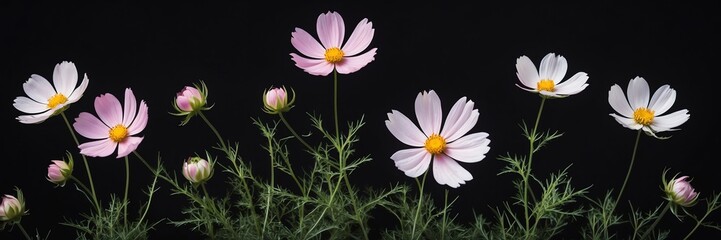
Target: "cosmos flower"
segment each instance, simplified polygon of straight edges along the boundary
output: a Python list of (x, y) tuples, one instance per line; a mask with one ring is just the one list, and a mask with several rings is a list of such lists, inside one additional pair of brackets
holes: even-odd
[(479, 114), (477, 109), (473, 109), (474, 102), (462, 97), (454, 104), (441, 128), (442, 120), (441, 101), (435, 91), (418, 93), (415, 103), (415, 110), (420, 129), (407, 117), (400, 112), (395, 110), (387, 114), (389, 119), (384, 122), (390, 131), (398, 140), (414, 148), (400, 150), (394, 153), (391, 157), (396, 167), (410, 177), (417, 177), (425, 172), (433, 161), (433, 175), (437, 183), (455, 188), (473, 179), (472, 175), (457, 162), (472, 163), (478, 162), (485, 158), (485, 154), (490, 150), (488, 135), (485, 131), (466, 135), (477, 122)]
[(687, 108), (662, 116), (674, 104), (676, 97), (676, 91), (668, 85), (661, 86), (653, 95), (649, 102), (649, 97), (650, 93), (649, 86), (645, 79), (641, 77), (636, 77), (630, 80), (627, 90), (628, 96), (628, 100), (618, 84), (614, 84), (609, 91), (608, 100), (612, 108), (621, 115), (613, 113), (610, 114), (618, 123), (627, 128), (635, 130), (642, 129), (649, 135), (656, 136), (655, 133), (676, 130), (674, 128), (686, 122), (690, 117)]
[(293, 106), (295, 98), (295, 94), (292, 94), (289, 101), (288, 93), (285, 87), (276, 87), (266, 91), (263, 95), (264, 111), (269, 114), (276, 114), (289, 111)]
[(672, 180), (667, 183), (665, 187), (665, 191), (667, 195), (667, 199), (680, 206), (689, 207), (695, 204), (698, 197), (698, 194), (687, 179), (688, 179), (688, 176), (683, 176)]
[[(65, 185), (66, 181), (69, 180), (72, 175), (74, 164), (71, 157), (69, 163), (62, 160), (52, 160), (48, 168), (47, 180), (61, 187)], [(68, 156), (72, 156), (69, 153)]]
[(41, 123), (50, 117), (60, 113), (66, 109), (69, 105), (78, 101), (82, 96), (88, 85), (88, 78), (86, 73), (82, 82), (75, 89), (78, 79), (78, 73), (75, 64), (67, 61), (63, 61), (55, 66), (53, 76), (53, 84), (40, 75), (34, 74), (23, 84), (23, 88), (28, 97), (20, 96), (15, 99), (13, 105), (18, 110), (28, 114), (29, 115), (21, 115), (16, 118), (19, 122), (27, 124), (34, 124)]
[(207, 106), (208, 90), (204, 82), (200, 80), (200, 84), (194, 84), (194, 86), (186, 86), (182, 89), (176, 95), (175, 101), (173, 102), (173, 106), (176, 112), (170, 114), (177, 116), (184, 116), (184, 118), (180, 124), (182, 126), (188, 123), (192, 117), (196, 115), (202, 111), (209, 110), (213, 107), (211, 106)]
[(183, 167), (183, 176), (193, 184), (200, 184), (208, 180), (212, 176), (213, 172), (213, 164), (204, 159), (199, 157), (190, 157), (184, 162)]
[(345, 33), (345, 27), (343, 19), (339, 13), (330, 11), (319, 15), (316, 26), (319, 42), (307, 32), (301, 28), (297, 28), (292, 32), (291, 43), (299, 52), (306, 56), (301, 56), (295, 53), (291, 53), (292, 59), (298, 67), (313, 75), (322, 76), (326, 76), (331, 73), (334, 69), (341, 74), (347, 74), (355, 72), (374, 60), (377, 48), (374, 48), (362, 54), (359, 54), (369, 46), (374, 34), (372, 23), (365, 18), (359, 22), (345, 44), (343, 44)]
[(122, 106), (117, 98), (109, 93), (103, 94), (95, 98), (95, 107), (98, 117), (86, 112), (82, 112), (75, 120), (73, 126), (79, 134), (94, 141), (84, 143), (79, 145), (80, 153), (87, 156), (96, 157), (103, 157), (108, 156), (114, 152), (117, 146), (117, 158), (124, 157), (136, 149), (143, 139), (143, 137), (135, 137), (147, 126), (148, 114), (148, 108), (144, 100), (141, 100), (139, 110), (136, 104), (136, 99), (131, 89), (127, 88), (125, 91), (124, 105)]
[(3, 196), (0, 205), (0, 229), (2, 229), (6, 223), (15, 223), (20, 222), (22, 216), (27, 215), (27, 211), (25, 207), (25, 203), (22, 191), (18, 188), (16, 188), (16, 196), (14, 196), (7, 194)]
[(566, 74), (568, 66), (566, 59), (562, 56), (557, 56), (553, 53), (549, 53), (541, 61), (539, 70), (538, 71), (532, 61), (526, 56), (522, 56), (518, 58), (516, 64), (517, 72), (517, 76), (523, 86), (516, 84), (519, 88), (527, 91), (539, 93), (542, 97), (551, 98), (560, 98), (569, 96), (580, 92), (588, 86), (587, 81), (589, 78), (585, 72), (578, 72), (563, 83), (563, 79)]

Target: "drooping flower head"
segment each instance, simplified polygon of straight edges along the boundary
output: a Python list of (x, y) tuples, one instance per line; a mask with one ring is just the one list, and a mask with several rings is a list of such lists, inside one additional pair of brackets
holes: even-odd
[(67, 162), (63, 160), (52, 160), (48, 168), (47, 180), (61, 187), (65, 185), (66, 181), (72, 176), (74, 162), (71, 154), (67, 154), (70, 161)]
[(2, 197), (2, 201), (0, 204), (0, 231), (4, 228), (6, 224), (19, 223), (22, 217), (28, 213), (26, 212), (24, 198), (21, 190), (16, 187), (16, 196), (9, 195), (7, 194)]
[(472, 175), (457, 162), (474, 163), (483, 160), (490, 149), (488, 135), (485, 131), (466, 135), (475, 125), (479, 116), (478, 109), (473, 109), (474, 102), (462, 97), (454, 104), (441, 128), (442, 120), (442, 114), (441, 101), (436, 92), (432, 91), (419, 93), (415, 101), (415, 111), (420, 129), (407, 117), (399, 111), (393, 110), (388, 114), (388, 119), (385, 123), (390, 132), (400, 141), (413, 148), (396, 151), (391, 157), (396, 167), (410, 177), (416, 178), (425, 172), (433, 161), (433, 175), (437, 183), (455, 188), (473, 179)]
[(27, 124), (33, 124), (40, 123), (52, 116), (59, 114), (63, 111), (68, 108), (70, 104), (77, 102), (82, 96), (87, 87), (89, 81), (86, 73), (82, 82), (75, 88), (78, 81), (78, 73), (75, 64), (67, 61), (63, 61), (55, 66), (53, 76), (53, 84), (40, 75), (34, 74), (23, 84), (23, 88), (28, 97), (20, 96), (15, 98), (13, 107), (29, 115), (21, 115), (16, 118), (19, 122)]
[(201, 184), (208, 180), (212, 176), (213, 172), (213, 164), (207, 160), (199, 157), (190, 157), (183, 163), (183, 174), (185, 178), (194, 184)]
[(567, 80), (563, 81), (567, 71), (568, 65), (565, 57), (553, 53), (548, 53), (542, 60), (538, 71), (532, 61), (526, 56), (522, 56), (518, 58), (516, 64), (517, 72), (517, 76), (523, 86), (516, 84), (519, 88), (527, 91), (539, 93), (541, 97), (550, 98), (560, 98), (565, 97), (579, 93), (588, 86), (587, 81), (589, 78), (585, 72), (579, 72), (575, 74)]
[(74, 128), (81, 135), (94, 141), (84, 143), (79, 145), (80, 153), (87, 156), (96, 157), (106, 157), (113, 153), (117, 146), (117, 158), (121, 158), (126, 156), (137, 148), (143, 139), (143, 137), (134, 136), (138, 134), (146, 127), (148, 119), (148, 107), (142, 99), (138, 108), (135, 96), (130, 88), (125, 88), (125, 94), (124, 105), (121, 105), (118, 99), (110, 93), (103, 94), (95, 98), (95, 107), (98, 117), (87, 112), (83, 112), (75, 119)]
[(663, 116), (661, 115), (668, 111), (675, 101), (677, 92), (668, 85), (661, 86), (652, 96), (649, 102), (649, 97), (650, 93), (649, 86), (645, 79), (641, 77), (636, 77), (630, 80), (627, 90), (628, 97), (627, 99), (621, 88), (618, 84), (614, 84), (609, 91), (608, 100), (612, 108), (621, 115), (613, 113), (610, 114), (618, 123), (627, 128), (635, 130), (641, 129), (648, 134), (652, 136), (657, 137), (655, 133), (676, 130), (675, 128), (686, 122), (690, 117), (687, 109), (683, 109)]
[(200, 81), (200, 84), (194, 84), (194, 87), (186, 86), (177, 93), (173, 106), (176, 112), (170, 114), (177, 116), (185, 116), (184, 120), (180, 124), (181, 126), (186, 124), (190, 119), (201, 111), (208, 110), (212, 108), (212, 106), (207, 106), (208, 89), (203, 81)]
[(678, 178), (676, 174), (671, 180), (667, 181), (665, 177), (666, 177), (666, 171), (665, 169), (662, 179), (663, 185), (663, 189), (665, 193), (666, 197), (665, 198), (671, 203), (670, 208), (673, 214), (677, 216), (680, 220), (681, 216), (677, 213), (677, 207), (690, 207), (696, 204), (698, 198), (700, 194), (691, 186), (690, 181), (688, 176), (682, 176)]
[(377, 48), (374, 48), (366, 52), (361, 54), (369, 45), (374, 35), (374, 30), (371, 22), (364, 18), (358, 24), (344, 45), (345, 35), (345, 27), (343, 19), (339, 13), (331, 11), (319, 15), (316, 26), (319, 42), (307, 32), (301, 28), (297, 28), (292, 32), (291, 43), (303, 56), (293, 53), (290, 54), (296, 66), (313, 75), (322, 76), (326, 76), (331, 73), (334, 69), (341, 74), (347, 74), (355, 72), (374, 60)]
[(291, 88), (292, 94), (290, 97), (290, 102), (289, 99), (288, 93), (285, 87), (276, 88), (278, 87), (265, 91), (263, 95), (264, 111), (269, 114), (277, 114), (289, 111), (293, 106), (295, 99), (295, 93)]

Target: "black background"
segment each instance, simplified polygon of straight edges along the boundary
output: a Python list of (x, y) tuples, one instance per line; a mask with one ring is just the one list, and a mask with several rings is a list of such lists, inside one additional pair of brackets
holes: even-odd
[[(511, 200), (513, 175), (497, 175), (504, 165), (497, 157), (509, 153), (526, 154), (528, 146), (517, 125), (523, 120), (533, 122), (541, 98), (516, 87), (515, 60), (525, 54), (536, 64), (550, 51), (567, 57), (569, 66), (566, 78), (579, 71), (588, 73), (590, 86), (580, 93), (565, 99), (547, 101), (539, 129), (559, 130), (565, 135), (540, 151), (534, 159), (534, 172), (541, 177), (573, 164), (569, 171), (576, 187), (592, 186), (589, 196), (599, 198), (610, 188), (620, 189), (632, 152), (636, 132), (622, 127), (607, 114), (614, 112), (607, 102), (609, 88), (617, 83), (625, 90), (629, 80), (638, 75), (648, 80), (652, 92), (665, 83), (677, 90), (677, 100), (669, 112), (689, 108), (691, 117), (668, 141), (642, 136), (635, 166), (623, 199), (646, 211), (664, 203), (660, 188), (663, 169), (693, 177), (693, 185), (704, 198), (720, 190), (718, 174), (718, 128), (715, 86), (718, 80), (718, 4), (682, 3), (678, 1), (612, 4), (486, 3), (460, 4), (415, 2), (411, 5), (354, 1), (299, 3), (237, 1), (231, 4), (179, 3), (151, 5), (126, 3), (79, 5), (63, 3), (0, 3), (0, 59), (0, 78), (3, 84), (2, 109), (2, 164), (0, 176), (0, 193), (14, 193), (13, 186), (23, 189), (30, 214), (21, 221), (28, 231), (50, 232), (51, 239), (70, 239), (74, 231), (58, 224), (65, 217), (78, 219), (80, 213), (88, 212), (90, 205), (71, 186), (56, 188), (44, 178), (50, 160), (62, 158), (66, 149), (76, 154), (76, 175), (84, 180), (82, 162), (61, 117), (53, 117), (39, 125), (24, 125), (14, 119), (22, 113), (11, 106), (15, 96), (25, 96), (21, 86), (32, 73), (51, 79), (54, 65), (62, 61), (74, 61), (80, 74), (87, 73), (91, 81), (82, 99), (65, 112), (72, 119), (85, 110), (94, 114), (93, 99), (102, 93), (112, 93), (122, 99), (124, 88), (131, 87), (137, 98), (148, 102), (150, 118), (147, 128), (139, 135), (146, 137), (137, 151), (150, 160), (159, 152), (167, 168), (178, 171), (184, 158), (211, 148), (217, 141), (200, 119), (193, 119), (187, 126), (177, 127), (181, 119), (170, 115), (172, 99), (181, 88), (203, 79), (210, 90), (209, 102), (216, 106), (206, 114), (226, 138), (241, 144), (243, 158), (251, 162), (261, 177), (267, 172), (266, 159), (260, 147), (264, 140), (250, 118), (276, 119), (262, 112), (262, 92), (272, 86), (292, 87), (297, 94), (296, 107), (286, 115), (299, 132), (312, 132), (306, 112), (314, 112), (332, 120), (332, 77), (311, 76), (295, 66), (288, 53), (297, 52), (290, 43), (290, 33), (298, 26), (315, 36), (315, 24), (318, 14), (337, 10), (345, 20), (347, 35), (363, 17), (372, 21), (376, 34), (369, 48), (378, 47), (376, 59), (356, 73), (339, 76), (339, 101), (341, 121), (356, 121), (363, 115), (366, 125), (359, 133), (358, 153), (369, 154), (375, 159), (354, 172), (350, 179), (357, 187), (384, 187), (396, 182), (416, 184), (393, 166), (390, 154), (407, 147), (390, 135), (385, 126), (386, 114), (393, 108), (413, 117), (413, 102), (419, 91), (435, 89), (442, 100), (444, 115), (458, 98), (466, 96), (475, 102), (481, 117), (472, 132), (489, 132), (492, 146), (485, 160), (474, 164), (461, 164), (472, 173), (475, 179), (448, 193), (458, 199), (453, 209), (459, 221), (471, 221), (474, 211), (491, 217), (490, 208)], [(107, 201), (111, 193), (122, 195), (124, 180), (124, 161), (113, 157), (89, 159), (100, 198)], [(181, 219), (185, 198), (169, 195), (169, 185), (162, 180), (148, 219)], [(131, 155), (131, 196), (133, 207), (146, 198), (139, 190), (150, 183), (150, 173)], [(683, 237), (694, 224), (689, 218), (683, 224), (668, 214), (660, 225), (672, 229), (671, 240)], [(163, 222), (150, 234), (153, 239), (165, 236), (200, 237), (186, 228), (175, 228)], [(391, 216), (379, 211), (371, 222), (375, 232), (394, 226)], [(425, 190), (441, 204), (444, 188), (430, 178)], [(225, 174), (216, 174), (209, 185), (215, 194), (225, 193)], [(707, 239), (721, 236), (720, 232), (701, 228), (694, 237)], [(17, 230), (0, 233), (0, 239), (12, 239), (21, 235)], [(577, 239), (578, 228), (570, 227), (562, 235)], [(307, 156), (297, 150), (296, 161), (307, 161)], [(711, 216), (719, 222), (721, 212)]]

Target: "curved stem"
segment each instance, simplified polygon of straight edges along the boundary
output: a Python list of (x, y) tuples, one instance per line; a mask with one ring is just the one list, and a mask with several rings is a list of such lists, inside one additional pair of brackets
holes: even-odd
[[(218, 131), (213, 125), (206, 117), (203, 113), (201, 110), (198, 114), (209, 127), (214, 133), (218, 139), (218, 140), (221, 145), (223, 151), (227, 151), (228, 150), (223, 139)], [(234, 161), (234, 159), (231, 159), (231, 161)]]
[(622, 195), (624, 191), (631, 173), (634, 163), (639, 142), (642, 130), (640, 128), (637, 133), (632, 155), (630, 163), (622, 186), (619, 192), (616, 200), (613, 205), (617, 205), (620, 200)]
[(701, 219), (697, 221), (694, 227), (683, 239), (684, 240), (686, 240), (690, 238), (690, 237), (698, 228), (704, 221), (709, 215), (712, 211), (711, 209), (711, 211), (707, 211)]
[[(83, 160), (83, 161), (90, 186), (92, 200), (96, 208), (97, 213), (101, 215), (101, 208), (99, 203), (97, 199), (96, 191), (95, 190), (91, 172), (88, 163), (87, 159), (85, 155), (80, 154)], [(61, 112), (61, 115), (75, 143), (79, 146), (80, 144), (76, 135), (71, 125), (70, 124), (68, 119), (64, 112)]]
[[(666, 205), (662, 211), (656, 219), (652, 224), (645, 232), (641, 237), (640, 239), (646, 239), (646, 236), (652, 232), (655, 227), (660, 221), (669, 209), (672, 203), (669, 200)], [(634, 237), (635, 239), (635, 234)]]
[(529, 179), (532, 168), (533, 154), (535, 151), (535, 145), (537, 134), (538, 125), (540, 121), (543, 109), (545, 104), (546, 98), (542, 96), (542, 98), (534, 125), (534, 126), (529, 136), (529, 145), (528, 164), (527, 162), (523, 178), (524, 185), (523, 198), (524, 209), (525, 225), (526, 237), (530, 237), (530, 222), (528, 194), (530, 192), (534, 202), (536, 201), (535, 195), (530, 190)]
[(283, 113), (280, 113), (278, 114), (281, 120), (289, 131), (295, 136), (295, 138), (299, 140), (306, 148), (312, 152), (315, 152), (315, 150), (307, 143), (301, 138), (291, 126), (284, 116)]
[[(211, 239), (215, 239), (214, 228), (212, 222), (207, 222), (207, 226), (209, 233), (209, 235)], [(205, 196), (206, 199), (210, 200), (210, 195), (209, 195), (205, 186), (205, 184), (201, 184), (201, 187)]]
[(87, 193), (90, 192), (90, 189), (78, 179), (71, 175), (69, 178), (72, 180), (74, 180), (83, 190), (84, 191)]
[(22, 233), (25, 237), (28, 240), (32, 240), (32, 239), (21, 224), (19, 223), (15, 225), (17, 225), (18, 226)]
[(340, 139), (339, 138), (339, 130), (338, 109), (338, 80), (337, 71), (333, 70), (334, 82), (334, 91), (333, 89), (334, 97), (333, 101), (334, 111), (334, 118), (335, 126), (336, 140)]
[(128, 200), (128, 190), (129, 188), (130, 174), (129, 159), (126, 155), (125, 158), (125, 162), (126, 174), (125, 183), (124, 198), (123, 202), (125, 207), (124, 208), (124, 221), (127, 226), (127, 220), (128, 216), (127, 211), (129, 204), (127, 198)]
[(423, 174), (423, 178), (421, 182), (418, 182), (418, 179), (416, 178), (417, 185), (419, 186), (419, 196), (416, 211), (414, 217), (412, 228), (411, 236), (414, 240), (416, 238), (415, 235), (416, 227), (422, 204), (423, 196), (423, 191), (426, 180), (427, 175), (427, 171)]

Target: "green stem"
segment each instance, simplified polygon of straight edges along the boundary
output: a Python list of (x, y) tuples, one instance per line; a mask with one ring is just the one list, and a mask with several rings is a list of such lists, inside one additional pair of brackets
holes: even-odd
[(619, 192), (616, 200), (614, 203), (614, 209), (618, 202), (619, 202), (624, 191), (631, 173), (634, 163), (641, 134), (642, 130), (640, 128), (637, 133), (632, 155), (630, 163), (622, 186)]
[(90, 192), (90, 189), (78, 179), (71, 175), (69, 178), (70, 180), (74, 180), (86, 193)]
[[(102, 214), (100, 205), (97, 199), (96, 191), (95, 190), (91, 172), (87, 159), (85, 155), (80, 154), (83, 160), (83, 161), (90, 186), (92, 200), (96, 208), (97, 214)], [(81, 145), (80, 144), (76, 135), (67, 117), (64, 112), (61, 112), (61, 115), (67, 127), (70, 132), (73, 139), (77, 146)]]
[(333, 101), (334, 109), (334, 118), (335, 126), (336, 140), (340, 139), (339, 138), (339, 129), (338, 108), (338, 75), (336, 71), (334, 69), (333, 73), (334, 79), (334, 91), (333, 89), (334, 97)]
[(27, 240), (32, 240), (32, 239), (24, 228), (19, 222), (18, 224), (16, 224), (19, 228)]
[(281, 120), (287, 128), (295, 137), (297, 139), (309, 150), (312, 152), (315, 152), (315, 150), (307, 143), (301, 138), (291, 126), (282, 113), (280, 113), (278, 114)]
[[(423, 191), (426, 180), (428, 170), (423, 174), (423, 178), (421, 182), (418, 182), (418, 179), (416, 178), (417, 185), (419, 186), (419, 196), (416, 211), (414, 217), (412, 228), (412, 239), (416, 239), (416, 227), (420, 213), (421, 208), (423, 199)], [(420, 233), (419, 236), (420, 238)]]
[(686, 240), (690, 238), (690, 237), (697, 229), (709, 215), (713, 210), (708, 210), (701, 219), (697, 221), (694, 227), (683, 239), (684, 240)]
[[(199, 115), (214, 133), (218, 139), (218, 140), (221, 145), (223, 151), (227, 151), (228, 150), (223, 139), (218, 131), (214, 126), (206, 117), (201, 110), (199, 113)], [(231, 159), (231, 161), (234, 161), (234, 159)]]
[(530, 222), (528, 194), (530, 192), (534, 202), (536, 201), (535, 195), (530, 190), (529, 178), (532, 167), (533, 155), (535, 151), (535, 144), (538, 126), (540, 121), (543, 109), (545, 104), (546, 98), (542, 96), (542, 98), (534, 125), (529, 137), (530, 146), (529, 148), (528, 163), (527, 163), (523, 178), (524, 185), (523, 198), (524, 210), (525, 224), (526, 238), (530, 237)]
[(274, 168), (275, 156), (273, 146), (272, 138), (268, 136), (268, 150), (270, 157), (270, 185), (268, 189), (268, 195), (266, 198), (266, 202), (265, 213), (262, 228), (261, 235), (264, 239), (264, 235), (267, 224), (270, 208), (270, 206), (272, 198), (272, 190), (274, 187)]
[[(211, 239), (215, 239), (214, 228), (212, 222), (207, 222), (207, 226), (209, 233), (209, 235)], [(200, 184), (206, 199), (210, 200), (210, 195), (209, 195), (205, 186), (205, 184)]]
[(444, 200), (444, 204), (443, 217), (442, 221), (443, 221), (441, 233), (441, 240), (445, 239), (445, 232), (447, 231), (446, 226), (447, 228), (447, 218), (448, 200), (448, 189), (445, 189)]
[(127, 211), (129, 204), (127, 198), (128, 200), (128, 193), (130, 178), (130, 174), (129, 159), (126, 155), (125, 158), (125, 162), (126, 174), (125, 183), (124, 198), (123, 202), (125, 206), (124, 209), (124, 220), (126, 226), (127, 224), (127, 220), (128, 216)]
[[(645, 232), (641, 237), (640, 239), (646, 239), (646, 236), (652, 232), (655, 227), (660, 221), (666, 213), (669, 210), (672, 203), (669, 200), (666, 205), (662, 211), (656, 219), (652, 224)], [(635, 233), (634, 235), (634, 240), (635, 238)]]

